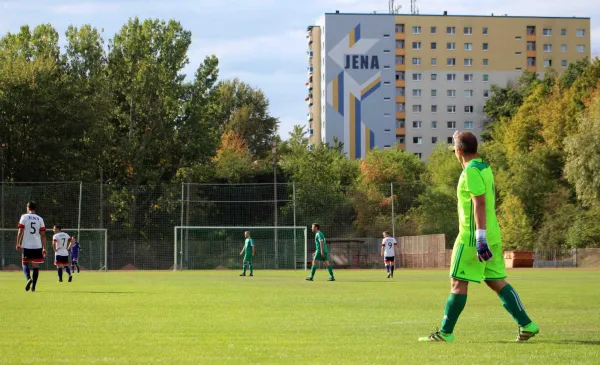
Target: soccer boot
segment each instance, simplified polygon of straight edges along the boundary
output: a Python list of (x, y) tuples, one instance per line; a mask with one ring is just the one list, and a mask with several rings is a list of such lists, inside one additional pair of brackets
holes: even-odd
[(454, 342), (455, 339), (454, 334), (445, 334), (436, 329), (437, 330), (432, 333), (426, 337), (421, 337), (417, 340), (420, 342)]
[(29, 291), (32, 285), (33, 281), (32, 279), (28, 279), (26, 284), (25, 289), (27, 291)]
[(539, 333), (539, 328), (535, 323), (531, 322), (531, 323), (524, 327), (519, 327), (518, 334), (516, 341), (518, 342), (522, 342), (526, 341), (530, 339)]
[(252, 273), (248, 275), (251, 277), (254, 276)]
[(68, 281), (68, 282), (72, 282), (72, 275), (70, 275)]
[(391, 275), (393, 274), (389, 273), (387, 276), (387, 278), (391, 278), (392, 276)]
[(313, 277), (309, 276), (308, 278), (307, 276), (305, 280), (308, 281), (313, 281)]
[(328, 281), (335, 281), (335, 278), (334, 277), (330, 277), (329, 279), (328, 277)]
[(247, 274), (243, 273), (238, 276), (247, 276), (245, 275)]

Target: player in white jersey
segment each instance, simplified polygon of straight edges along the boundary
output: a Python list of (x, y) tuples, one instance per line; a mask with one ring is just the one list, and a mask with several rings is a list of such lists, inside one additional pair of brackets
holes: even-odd
[(397, 244), (396, 240), (392, 237), (389, 232), (385, 231), (382, 236), (384, 236), (381, 247), (381, 256), (384, 257), (384, 263), (388, 274), (387, 278), (393, 278), (394, 270), (394, 261), (396, 254), (396, 250)]
[[(27, 214), (22, 215), (18, 224), (18, 231), (16, 247), (16, 251), (22, 251), (22, 265), (24, 274), (27, 281), (25, 289), (26, 291), (30, 290), (35, 291), (37, 282), (39, 275), (39, 264), (44, 262), (46, 251), (46, 238), (45, 233), (46, 229), (45, 224), (42, 218), (36, 214), (36, 202), (30, 201), (27, 205)], [(31, 277), (30, 273), (29, 262), (32, 265), (33, 277)]]
[(54, 233), (53, 240), (53, 248), (55, 252), (55, 259), (54, 264), (56, 265), (59, 279), (59, 282), (63, 282), (63, 267), (69, 276), (68, 282), (72, 282), (72, 275), (69, 266), (69, 257), (68, 248), (73, 239), (66, 233), (62, 231), (62, 225), (56, 224), (53, 229)]

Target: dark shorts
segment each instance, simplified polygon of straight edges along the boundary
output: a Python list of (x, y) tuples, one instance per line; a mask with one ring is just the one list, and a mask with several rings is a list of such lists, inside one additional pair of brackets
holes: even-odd
[(324, 255), (321, 255), (320, 252), (315, 252), (314, 257), (313, 255), (313, 260), (318, 261), (328, 261), (328, 252), (324, 252)]
[(77, 263), (78, 261), (78, 257), (76, 256), (72, 256), (71, 258), (71, 262), (73, 263)]
[(22, 251), (22, 262), (43, 263), (44, 261), (44, 257), (42, 248), (37, 249), (33, 249), (23, 248)]
[(55, 258), (54, 264), (57, 265), (63, 265), (68, 266), (69, 263), (68, 256), (64, 256), (56, 255)]
[(389, 261), (394, 262), (395, 257), (393, 256), (386, 256), (385, 258), (384, 256), (384, 261)]

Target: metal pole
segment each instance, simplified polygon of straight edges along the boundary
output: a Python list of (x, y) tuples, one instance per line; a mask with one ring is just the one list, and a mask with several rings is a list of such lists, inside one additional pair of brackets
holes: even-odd
[(277, 228), (278, 224), (277, 190), (277, 152), (276, 145), (274, 142), (273, 146), (274, 160), (274, 228), (274, 253), (275, 265), (274, 263), (275, 268), (278, 268), (278, 232)]
[[(182, 182), (181, 187), (181, 206), (180, 225), (183, 226), (184, 224), (184, 204), (185, 194), (184, 185)], [(179, 231), (181, 232), (180, 236), (179, 245), (181, 248), (179, 251), (180, 257), (180, 270), (182, 270), (183, 264), (183, 228)], [(178, 249), (177, 242), (174, 246), (175, 251), (177, 251)], [(175, 258), (175, 264), (177, 264), (177, 260)], [(174, 237), (177, 238), (177, 235)], [(176, 256), (177, 252), (175, 252)]]
[[(0, 146), (0, 150), (2, 150), (2, 157), (1, 180), (1, 198), (0, 202), (1, 210), (1, 228), (5, 228), (5, 211), (4, 207), (5, 187), (5, 177), (4, 172), (5, 174), (6, 157), (4, 149), (8, 147), (8, 144), (2, 143)], [(0, 245), (1, 249), (1, 257), (2, 265), (0, 269), (5, 267), (6, 264), (4, 248), (5, 239), (4, 232), (2, 232)]]
[(393, 182), (390, 184), (391, 188), (391, 206), (392, 224), (392, 237), (395, 237), (395, 223), (394, 204), (394, 189)]
[(79, 240), (80, 238), (81, 221), (82, 199), (82, 181), (80, 181), (79, 198), (78, 220), (77, 227), (77, 234)]
[[(190, 225), (190, 188), (189, 177), (188, 180), (187, 184), (186, 201), (186, 226)], [(187, 268), (189, 263), (188, 260), (188, 249), (189, 231), (190, 230), (186, 229), (185, 234), (185, 247), (184, 251), (185, 253), (185, 267)], [(183, 265), (182, 263), (182, 267), (183, 269)]]
[[(296, 195), (295, 182), (293, 182), (293, 226), (296, 227)], [(294, 229), (294, 270), (298, 269), (297, 268), (297, 241), (296, 237), (297, 231), (295, 227)]]

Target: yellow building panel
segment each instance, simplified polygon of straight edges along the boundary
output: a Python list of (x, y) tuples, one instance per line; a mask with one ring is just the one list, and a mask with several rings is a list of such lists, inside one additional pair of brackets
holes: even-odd
[(396, 128), (396, 135), (405, 135), (406, 133), (406, 129), (404, 128)]
[(396, 96), (396, 103), (401, 103), (405, 102), (405, 96)]

